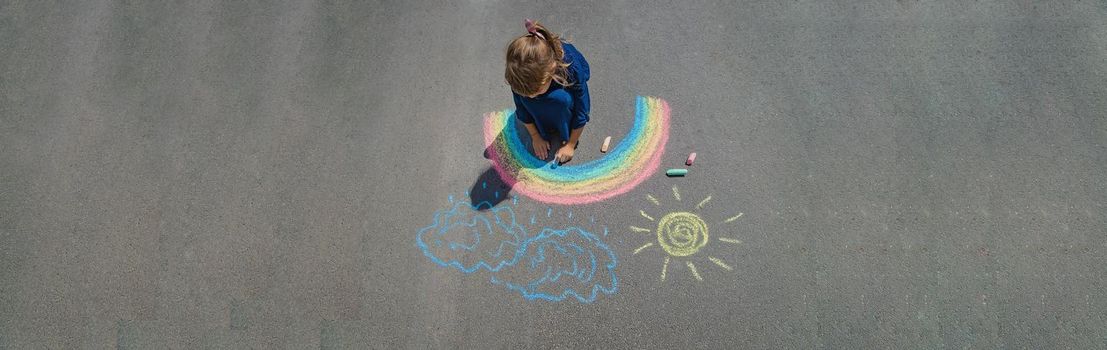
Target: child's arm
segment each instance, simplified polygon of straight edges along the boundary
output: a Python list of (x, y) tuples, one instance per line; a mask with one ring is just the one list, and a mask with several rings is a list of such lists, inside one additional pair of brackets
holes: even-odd
[(527, 129), (532, 139), (537, 138), (541, 138), (536, 127), (534, 123), (523, 123), (524, 125)]
[(527, 129), (531, 138), (533, 150), (537, 158), (545, 160), (549, 152), (549, 143), (541, 137), (534, 123), (534, 118), (526, 109), (519, 95), (512, 93), (516, 108), (515, 114), (519, 121), (523, 123)]
[(564, 144), (564, 146), (574, 146), (574, 148), (579, 139), (581, 135), (583, 130), (583, 126), (582, 126), (575, 129), (571, 130), (569, 139), (567, 144)]
[(555, 161), (562, 163), (567, 162), (572, 159), (576, 147), (575, 147), (583, 130), (583, 125), (581, 127), (571, 130), (569, 139), (567, 143), (563, 143), (555, 155)]
[(527, 129), (530, 135), (533, 150), (536, 156), (540, 159), (545, 160), (549, 152), (549, 144), (546, 140), (542, 138), (537, 129), (534, 123), (524, 123), (524, 125)]

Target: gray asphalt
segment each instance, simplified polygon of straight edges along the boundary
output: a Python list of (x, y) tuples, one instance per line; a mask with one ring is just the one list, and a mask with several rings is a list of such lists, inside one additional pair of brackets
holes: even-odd
[[(841, 1), (516, 3), (510, 2), (185, 1), (173, 3), (124, 1), (0, 2), (0, 300), (0, 348), (836, 348), (1107, 348), (1107, 4), (1101, 1)], [(535, 227), (579, 226), (599, 235), (617, 256), (618, 291), (591, 302), (528, 300), (481, 275), (436, 265), (415, 246), (417, 232), (464, 194), (487, 196), (484, 183), (506, 192), (482, 155), (481, 115), (513, 106), (503, 76), (502, 50), (530, 16), (569, 36), (591, 63), (592, 117), (573, 163), (597, 159), (604, 135), (620, 140), (629, 128), (636, 94), (663, 97), (672, 106), (672, 128), (662, 167), (678, 167), (689, 151), (700, 154), (688, 177), (671, 179), (657, 173), (625, 196), (590, 205), (549, 205), (521, 196), (498, 202), (521, 217), (538, 216)], [(704, 247), (733, 271), (694, 255), (702, 282), (675, 261), (661, 281), (663, 253), (655, 247), (633, 254), (653, 237), (628, 229), (651, 224), (639, 211), (655, 216), (689, 209), (708, 195), (713, 199), (699, 212), (716, 236), (743, 242)]]

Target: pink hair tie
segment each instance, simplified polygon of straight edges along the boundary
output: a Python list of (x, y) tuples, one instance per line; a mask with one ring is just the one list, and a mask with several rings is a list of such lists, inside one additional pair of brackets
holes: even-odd
[(529, 19), (525, 19), (525, 25), (526, 29), (529, 33), (538, 37), (542, 39), (542, 40), (546, 40), (545, 36), (542, 33), (538, 32), (535, 26), (535, 22), (532, 20), (528, 18)]

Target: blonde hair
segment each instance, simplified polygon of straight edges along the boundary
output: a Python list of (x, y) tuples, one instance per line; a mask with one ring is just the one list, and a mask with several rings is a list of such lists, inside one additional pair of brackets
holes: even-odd
[(564, 53), (561, 43), (562, 39), (537, 22), (530, 24), (528, 19), (528, 34), (518, 37), (509, 43), (506, 50), (506, 56), (505, 79), (515, 93), (526, 96), (535, 95), (550, 79), (566, 87), (571, 85), (567, 78), (569, 64), (564, 62)]

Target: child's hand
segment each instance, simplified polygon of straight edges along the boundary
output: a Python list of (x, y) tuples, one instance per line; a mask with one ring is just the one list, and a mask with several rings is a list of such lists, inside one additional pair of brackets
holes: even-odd
[(540, 137), (532, 137), (532, 144), (533, 150), (535, 154), (538, 159), (545, 160), (549, 152), (550, 147), (548, 142)]
[(561, 163), (565, 163), (571, 160), (573, 157), (575, 149), (574, 145), (565, 144), (559, 148), (555, 155), (555, 160)]

